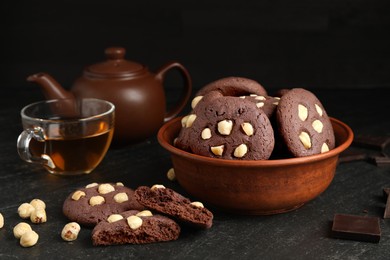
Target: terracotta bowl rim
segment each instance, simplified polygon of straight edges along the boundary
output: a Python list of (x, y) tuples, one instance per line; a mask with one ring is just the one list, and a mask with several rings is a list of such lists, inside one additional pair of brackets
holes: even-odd
[(158, 131), (157, 138), (160, 145), (173, 154), (193, 161), (194, 163), (199, 162), (199, 163), (233, 167), (278, 167), (309, 163), (337, 156), (351, 145), (354, 135), (352, 129), (346, 124), (336, 118), (330, 117), (332, 125), (339, 125), (347, 134), (347, 139), (343, 143), (339, 144), (333, 149), (325, 153), (303, 157), (295, 158), (260, 160), (230, 160), (217, 158), (207, 157), (187, 152), (175, 147), (170, 143), (174, 140), (166, 140), (165, 134), (168, 129), (174, 125), (180, 123), (182, 117), (177, 117), (165, 123)]

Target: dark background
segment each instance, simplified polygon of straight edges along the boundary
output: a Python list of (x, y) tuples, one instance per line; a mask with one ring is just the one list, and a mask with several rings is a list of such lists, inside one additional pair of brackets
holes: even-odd
[[(263, 0), (237, 1), (228, 0), (166, 1), (93, 1), (89, 0), (75, 1), (14, 1), (1, 2), (1, 23), (2, 45), (1, 58), (2, 86), (13, 87), (27, 86), (26, 76), (45, 70), (66, 87), (70, 86), (76, 77), (80, 76), (85, 66), (105, 60), (104, 49), (110, 46), (124, 46), (127, 50), (126, 58), (146, 65), (153, 72), (169, 60), (178, 60), (190, 71), (195, 89), (221, 77), (232, 76), (248, 77), (258, 81), (268, 89), (303, 87), (311, 89), (322, 88), (372, 88), (379, 87), (390, 88), (390, 12), (388, 0), (307, 0), (303, 1)], [(171, 84), (175, 84), (175, 76), (171, 76)]]

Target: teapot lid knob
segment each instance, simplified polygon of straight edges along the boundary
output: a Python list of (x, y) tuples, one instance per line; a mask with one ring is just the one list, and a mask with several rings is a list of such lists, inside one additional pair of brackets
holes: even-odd
[(105, 50), (105, 54), (108, 59), (113, 60), (124, 59), (126, 51), (125, 48), (119, 47), (110, 47)]
[(146, 67), (138, 63), (131, 61), (126, 60), (125, 57), (126, 50), (122, 47), (109, 47), (105, 49), (106, 61), (88, 66), (84, 71), (84, 75), (88, 77), (99, 78), (116, 78), (133, 77), (148, 72)]

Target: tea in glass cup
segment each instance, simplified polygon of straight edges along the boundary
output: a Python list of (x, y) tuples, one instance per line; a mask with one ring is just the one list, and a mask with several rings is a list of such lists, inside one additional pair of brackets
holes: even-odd
[(97, 167), (104, 157), (110, 146), (114, 131), (115, 107), (112, 103), (102, 100), (90, 98), (82, 99), (63, 99), (42, 101), (28, 105), (21, 110), (21, 117), (24, 131), (19, 136), (17, 143), (18, 152), (21, 158), (28, 162), (41, 164), (51, 173), (59, 175), (69, 175), (88, 174)]

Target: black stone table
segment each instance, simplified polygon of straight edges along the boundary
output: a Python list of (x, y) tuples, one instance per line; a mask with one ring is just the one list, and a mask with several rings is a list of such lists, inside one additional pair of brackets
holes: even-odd
[[(141, 143), (122, 147), (111, 147), (107, 155), (95, 171), (89, 175), (65, 178), (50, 175), (41, 168), (24, 162), (18, 156), (16, 150), (16, 140), (21, 130), (19, 111), (25, 105), (43, 98), (36, 89), (22, 88), (15, 90), (10, 90), (1, 96), (0, 123), (0, 211), (5, 219), (5, 225), (0, 231), (0, 259), (82, 259), (86, 258), (107, 259), (298, 259), (390, 259), (390, 220), (382, 218), (385, 207), (382, 188), (390, 186), (390, 168), (377, 166), (371, 162), (363, 160), (338, 164), (335, 177), (329, 188), (318, 197), (297, 210), (287, 213), (269, 216), (245, 216), (228, 214), (212, 208), (215, 218), (213, 228), (203, 231), (183, 230), (178, 241), (141, 245), (128, 245), (101, 247), (92, 247), (90, 229), (82, 228), (76, 241), (66, 242), (61, 239), (60, 233), (67, 220), (62, 214), (61, 210), (63, 201), (68, 194), (77, 188), (92, 182), (115, 182), (120, 181), (132, 188), (142, 185), (151, 185), (159, 183), (186, 194), (177, 183), (169, 181), (166, 177), (166, 172), (171, 166), (169, 154), (159, 144), (154, 136)], [(330, 115), (348, 124), (356, 134), (390, 135), (390, 89), (372, 89), (368, 90), (312, 90), (320, 99)], [(373, 243), (336, 239), (331, 236), (332, 219), (336, 213), (379, 217), (382, 233), (380, 243)], [(31, 226), (40, 236), (38, 243), (30, 248), (22, 248), (12, 234), (13, 227), (22, 220), (17, 213), (18, 205), (38, 197), (47, 203), (47, 223)]]

